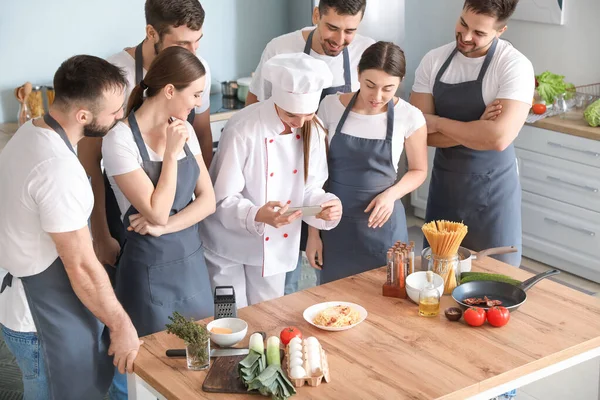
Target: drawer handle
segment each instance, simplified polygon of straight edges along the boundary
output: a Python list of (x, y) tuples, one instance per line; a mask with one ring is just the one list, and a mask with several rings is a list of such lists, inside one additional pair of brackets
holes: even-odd
[(561, 148), (573, 151), (578, 152), (596, 157), (600, 157), (600, 153), (594, 152), (595, 151), (583, 150), (568, 146), (563, 145), (559, 143), (548, 141), (548, 145), (559, 148)]
[(595, 237), (595, 232), (580, 228), (574, 227), (569, 225), (550, 218), (545, 217), (544, 220), (550, 224), (559, 225), (563, 226), (572, 230), (577, 231), (586, 235), (593, 237)]
[(576, 184), (551, 176), (547, 176), (547, 179), (554, 182), (563, 184), (575, 187), (586, 190), (593, 193), (598, 193), (600, 189), (584, 185), (580, 185)]

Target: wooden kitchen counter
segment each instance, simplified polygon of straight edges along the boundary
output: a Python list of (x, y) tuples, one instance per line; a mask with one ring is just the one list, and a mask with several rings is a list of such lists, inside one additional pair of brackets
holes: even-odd
[[(546, 279), (529, 290), (527, 302), (513, 314), (507, 326), (495, 329), (486, 323), (483, 327), (473, 328), (461, 322), (449, 322), (443, 315), (444, 308), (455, 305), (450, 296), (443, 296), (440, 317), (426, 318), (417, 316), (417, 307), (412, 301), (381, 297), (381, 288), (386, 273), (383, 268), (238, 310), (239, 317), (249, 322), (248, 332), (263, 330), (269, 335), (278, 335), (282, 328), (289, 325), (297, 326), (305, 337), (317, 336), (327, 354), (331, 373), (331, 382), (312, 388), (304, 385), (293, 399), (312, 398), (337, 400), (346, 399), (465, 399), (479, 394), (488, 395), (494, 390), (506, 390), (522, 385), (524, 377), (539, 375), (555, 366), (585, 355), (593, 356), (600, 347), (600, 300)], [(135, 374), (167, 399), (243, 399), (261, 399), (255, 396), (204, 393), (201, 388), (206, 372), (187, 371), (185, 358), (166, 358), (165, 349), (183, 347), (182, 340), (162, 332), (147, 337), (135, 363)], [(326, 332), (313, 327), (304, 321), (302, 315), (304, 309), (316, 303), (336, 300), (354, 302), (366, 308), (369, 314), (366, 320), (357, 327), (341, 332)], [(473, 261), (473, 270), (506, 274), (520, 280), (530, 278), (529, 273), (488, 258)], [(248, 336), (243, 343), (247, 346)]]
[(554, 117), (545, 118), (529, 125), (536, 127), (550, 130), (584, 138), (600, 141), (600, 127), (591, 127), (585, 120), (581, 119), (577, 120), (561, 119), (560, 116), (552, 116)]

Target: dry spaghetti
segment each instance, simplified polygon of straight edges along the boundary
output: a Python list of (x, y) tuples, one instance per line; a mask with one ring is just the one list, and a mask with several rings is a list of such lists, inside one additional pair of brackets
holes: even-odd
[(441, 276), (444, 280), (444, 294), (450, 294), (457, 285), (456, 272), (458, 268), (458, 261), (457, 254), (461, 243), (468, 231), (468, 227), (462, 223), (453, 222), (443, 220), (439, 221), (433, 221), (423, 225), (422, 230), (426, 239), (429, 243), (432, 253), (433, 271)]

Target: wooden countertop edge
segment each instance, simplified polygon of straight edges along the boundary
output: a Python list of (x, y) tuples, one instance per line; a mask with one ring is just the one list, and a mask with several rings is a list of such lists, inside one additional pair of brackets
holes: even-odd
[[(168, 368), (161, 370), (161, 380), (154, 379), (148, 371), (148, 367), (143, 370), (136, 370), (134, 363), (134, 373), (136, 374), (155, 390), (166, 398), (169, 399), (177, 399), (177, 393), (185, 392), (192, 390), (194, 393), (194, 398), (209, 399), (210, 393), (205, 394), (202, 389), (203, 379), (202, 381), (197, 389), (194, 387), (193, 383), (188, 381), (185, 375), (180, 373), (178, 369), (174, 368), (163, 361), (165, 356), (163, 355), (154, 354), (149, 348), (148, 353), (152, 356), (147, 358), (152, 362), (152, 364), (158, 363)], [(162, 384), (162, 381), (169, 382), (172, 389), (175, 390), (170, 390)], [(174, 389), (173, 387), (174, 381), (177, 385)], [(183, 386), (183, 388), (179, 390), (179, 386)], [(148, 337), (144, 339), (145, 341)]]
[(436, 400), (462, 400), (466, 398), (471, 397), (528, 375), (571, 358), (600, 347), (600, 337), (598, 337), (543, 358), (531, 362), (522, 366), (487, 379), (473, 386), (467, 387), (448, 395), (437, 398)]
[(558, 115), (540, 120), (532, 124), (527, 124), (527, 125), (543, 129), (546, 129), (574, 136), (585, 138), (587, 139), (600, 141), (600, 127), (591, 127), (583, 120), (562, 120)]

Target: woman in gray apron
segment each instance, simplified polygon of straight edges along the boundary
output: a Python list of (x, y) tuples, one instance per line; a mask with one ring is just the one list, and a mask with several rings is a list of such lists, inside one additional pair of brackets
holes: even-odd
[[(328, 190), (341, 199), (344, 209), (341, 223), (334, 230), (322, 232), (323, 252), (323, 268), (321, 278), (323, 283), (339, 279), (385, 265), (387, 251), (397, 240), (408, 241), (405, 212), (400, 198), (416, 188), (426, 179), (426, 132), (424, 116), (418, 110), (394, 95), (405, 73), (405, 61), (403, 51), (393, 43), (377, 42), (364, 51), (358, 67), (361, 90), (351, 95), (331, 96), (322, 102), (319, 114), (330, 131), (336, 119), (336, 111), (344, 107), (344, 101), (349, 101), (335, 127), (335, 133), (330, 141)], [(397, 182), (397, 166), (401, 150), (394, 155), (393, 146), (406, 146), (410, 170)], [(382, 113), (386, 115), (385, 132), (368, 132), (369, 126), (377, 126), (374, 120), (381, 120)], [(354, 133), (360, 122), (359, 135), (347, 133), (350, 127)], [(317, 234), (312, 228), (310, 235)]]
[[(121, 255), (117, 263), (116, 292), (118, 298), (129, 315), (140, 336), (144, 336), (164, 330), (169, 317), (175, 310), (188, 318), (201, 319), (212, 316), (214, 308), (213, 298), (197, 223), (215, 210), (214, 193), (203, 161), (193, 154), (186, 142), (183, 146), (184, 156), (177, 161), (176, 186), (173, 203), (169, 211), (169, 222), (157, 235), (155, 226), (131, 204), (122, 221), (127, 229)], [(149, 126), (154, 120), (153, 116), (166, 109), (176, 116), (191, 106), (186, 98), (194, 98), (197, 102), (200, 96), (189, 91), (196, 87), (203, 88), (204, 69), (197, 57), (184, 48), (172, 47), (162, 51), (153, 62), (147, 75), (132, 93), (128, 108), (128, 121), (130, 130), (142, 160), (142, 169), (156, 189), (161, 175), (163, 161), (152, 161), (138, 124), (138, 119), (144, 116), (145, 130), (154, 136), (163, 128), (165, 139), (167, 134), (164, 123), (154, 122), (158, 126)], [(117, 375), (110, 393), (112, 399), (126, 398), (126, 388), (124, 376)], [(167, 98), (166, 92), (169, 85), (179, 88), (179, 97)], [(177, 215), (188, 207), (196, 207), (183, 215), (177, 219)], [(116, 176), (115, 181), (121, 190), (122, 178)], [(105, 140), (106, 146), (111, 146), (110, 132)], [(109, 174), (111, 170), (110, 161), (105, 157)], [(141, 92), (146, 92), (147, 99), (142, 102)], [(188, 132), (193, 132), (192, 127), (186, 122)], [(201, 169), (205, 176), (200, 178)], [(109, 152), (116, 151), (108, 147)], [(146, 221), (140, 224), (139, 219)]]
[[(462, 245), (475, 251), (496, 247), (516, 246), (520, 252), (493, 257), (515, 266), (520, 266), (522, 242), (521, 221), (521, 189), (518, 175), (514, 145), (512, 144), (503, 151), (479, 151), (460, 146), (436, 149), (427, 205), (426, 222), (440, 219), (464, 222), (468, 227), (469, 231)], [(482, 93), (483, 79), (493, 58), (499, 38), (492, 43), (476, 80), (454, 84), (442, 83), (441, 79), (459, 49), (452, 52), (438, 72), (433, 89), (435, 109), (438, 116), (464, 122), (478, 120), (486, 108)]]
[[(50, 399), (103, 399), (108, 389), (114, 372), (112, 358), (108, 355), (109, 341), (109, 331), (80, 301), (73, 289), (61, 258), (57, 257), (47, 269), (38, 274), (20, 278), (22, 282), (44, 356)], [(50, 114), (46, 114), (43, 121), (58, 134), (69, 149), (76, 154), (63, 128)], [(12, 275), (8, 274), (4, 277), (0, 293), (12, 283)], [(72, 360), (78, 360), (74, 365)]]
[[(111, 236), (118, 241), (121, 247), (123, 246), (125, 238), (125, 228), (121, 220), (121, 215), (118, 203), (105, 171), (103, 174), (105, 189), (105, 203), (107, 223)], [(142, 47), (143, 43), (142, 41), (135, 49), (135, 84), (139, 85), (144, 76)], [(192, 125), (196, 115), (194, 107), (187, 117), (187, 121)], [(112, 268), (107, 268), (110, 273)]]
[[(321, 101), (328, 95), (339, 93), (348, 93), (352, 91), (352, 85), (349, 52), (347, 46), (342, 50), (343, 64), (344, 84), (339, 86), (333, 86), (328, 88), (324, 88), (321, 94)], [(300, 252), (298, 265), (296, 269), (288, 273), (286, 277), (286, 290), (285, 295), (290, 294), (298, 290), (298, 282), (301, 276), (302, 264), (302, 256)], [(308, 235), (308, 225), (304, 222), (302, 222), (300, 248), (301, 252), (306, 250), (307, 239)], [(310, 56), (313, 37), (315, 30), (312, 30), (309, 34), (305, 44), (304, 53)], [(320, 274), (317, 270), (317, 284), (320, 284)]]

